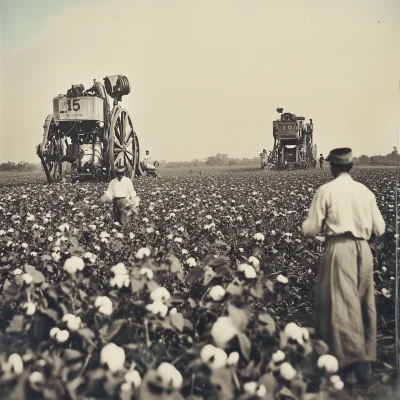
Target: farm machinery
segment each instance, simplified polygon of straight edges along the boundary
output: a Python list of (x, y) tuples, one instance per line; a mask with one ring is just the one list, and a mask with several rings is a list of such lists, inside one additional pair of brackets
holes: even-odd
[(304, 123), (305, 118), (297, 116), (291, 113), (283, 113), (283, 108), (278, 108), (277, 112), (281, 114), (280, 119), (273, 121), (273, 130), (274, 144), (270, 164), (273, 169), (279, 170), (291, 168), (298, 169), (304, 169), (315, 168), (317, 164), (317, 146), (313, 142), (313, 125), (312, 118), (308, 124)]
[[(129, 94), (131, 89), (129, 81), (125, 75), (115, 75), (104, 78), (104, 84), (94, 80), (93, 86), (85, 91), (84, 85), (73, 85), (65, 94), (61, 94), (53, 99), (53, 113), (46, 118), (42, 143), (36, 147), (37, 154), (41, 160), (48, 183), (61, 181), (67, 169), (70, 169), (71, 181), (94, 180), (106, 182), (115, 177), (115, 169), (118, 165), (126, 167), (125, 175), (131, 178), (140, 177), (146, 174), (140, 162), (140, 151), (138, 138), (133, 128), (132, 122), (128, 112), (118, 104), (124, 96)], [(109, 98), (113, 99), (113, 106), (111, 110)]]

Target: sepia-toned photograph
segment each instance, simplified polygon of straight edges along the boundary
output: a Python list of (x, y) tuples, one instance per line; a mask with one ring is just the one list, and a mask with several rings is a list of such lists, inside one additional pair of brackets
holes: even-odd
[(0, 0), (0, 400), (400, 400), (400, 273), (399, 268), (400, 0)]

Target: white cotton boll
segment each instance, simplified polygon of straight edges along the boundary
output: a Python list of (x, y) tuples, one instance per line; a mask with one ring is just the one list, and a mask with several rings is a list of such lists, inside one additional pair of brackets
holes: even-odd
[(280, 370), (280, 375), (285, 379), (289, 381), (293, 379), (296, 376), (297, 372), (292, 366), (290, 363), (286, 362), (285, 362), (281, 365)]
[(244, 271), (245, 278), (248, 279), (255, 279), (257, 276), (257, 274), (253, 266), (247, 265), (247, 266)]
[(37, 253), (36, 252), (32, 252), (29, 254), (33, 257), (36, 257), (37, 255)]
[(65, 314), (62, 319), (63, 322), (66, 322), (67, 326), (67, 328), (71, 331), (76, 331), (80, 328), (81, 322), (81, 318), (76, 316), (73, 314)]
[(24, 273), (22, 276), (23, 281), (27, 284), (29, 285), (29, 284), (33, 282), (33, 278), (32, 275), (28, 274), (29, 273)]
[(284, 330), (284, 331), (287, 336), (288, 337), (293, 340), (298, 340), (303, 338), (303, 333), (302, 328), (300, 328), (297, 324), (293, 323), (288, 323), (290, 324), (287, 324)]
[(240, 357), (238, 352), (233, 352), (228, 356), (227, 363), (227, 364), (231, 366), (235, 366), (239, 361), (239, 359)]
[(212, 287), (208, 295), (211, 298), (215, 301), (220, 301), (225, 295), (225, 290), (222, 286), (218, 285)]
[(30, 316), (34, 314), (36, 311), (36, 306), (35, 304), (31, 302), (28, 302), (24, 304), (23, 307), (24, 308), (26, 309), (26, 315)]
[(158, 287), (151, 292), (150, 295), (151, 300), (154, 301), (159, 300), (166, 301), (170, 298), (170, 294), (168, 290), (164, 287)]
[(263, 234), (261, 233), (256, 233), (255, 235), (254, 233), (253, 239), (257, 241), (260, 241), (261, 242), (265, 240), (265, 238)]
[(317, 364), (319, 369), (325, 369), (326, 372), (330, 373), (334, 373), (338, 371), (339, 367), (339, 366), (337, 358), (331, 355), (327, 354), (326, 354), (319, 357)]
[(141, 384), (141, 379), (140, 375), (138, 371), (134, 370), (135, 371), (130, 371), (126, 373), (124, 377), (125, 381), (130, 383), (136, 388), (138, 388)]
[(183, 382), (183, 378), (180, 372), (171, 364), (164, 362), (157, 368), (157, 373), (161, 378), (164, 385), (168, 385), (171, 384), (172, 388), (178, 391), (181, 387)]
[(154, 276), (154, 274), (152, 270), (146, 267), (144, 267), (140, 270), (140, 274), (143, 276), (145, 276), (148, 278), (146, 279), (152, 280)]
[(212, 362), (210, 363), (210, 367), (213, 369), (217, 369), (225, 367), (227, 365), (228, 357), (226, 353), (223, 349), (217, 348), (215, 348), (214, 354), (214, 358)]
[(13, 271), (13, 275), (18, 276), (16, 275), (20, 275), (24, 272), (19, 268), (18, 268)]
[(54, 339), (57, 333), (61, 331), (60, 330), (58, 327), (55, 327), (51, 329), (49, 333), (50, 337)]
[(110, 283), (111, 287), (117, 287), (120, 289), (123, 287), (129, 287), (130, 283), (130, 280), (129, 275), (125, 275), (119, 274), (120, 275), (115, 275), (115, 277), (110, 279)]
[(244, 384), (244, 388), (245, 392), (251, 395), (255, 395), (258, 387), (258, 385), (257, 383), (253, 381), (254, 382), (248, 382)]
[(277, 281), (281, 283), (286, 284), (290, 281), (287, 280), (289, 279), (287, 278), (281, 274), (280, 273), (277, 277)]
[(260, 261), (258, 260), (259, 259), (253, 256), (250, 256), (248, 260), (249, 264), (253, 265), (254, 267), (258, 267), (260, 265)]
[(65, 261), (63, 269), (68, 273), (71, 274), (75, 274), (79, 269), (79, 271), (83, 270), (84, 266), (85, 266), (84, 262), (81, 257), (76, 256), (72, 256)]
[(267, 390), (265, 386), (264, 385), (260, 385), (256, 393), (258, 397), (262, 398), (263, 397), (267, 394)]
[(236, 327), (232, 321), (229, 317), (219, 317), (213, 325), (211, 331), (211, 335), (213, 338), (216, 345), (222, 348), (234, 337), (235, 337), (238, 332)]
[(68, 340), (69, 336), (69, 332), (66, 330), (60, 330), (60, 331), (56, 333), (56, 341), (60, 343), (63, 343)]
[(8, 359), (7, 363), (8, 365), (14, 373), (16, 375), (21, 375), (23, 371), (23, 361), (20, 355), (16, 353), (12, 353)]
[(107, 316), (111, 315), (113, 310), (113, 306), (111, 300), (106, 296), (99, 296), (98, 298), (97, 296), (95, 303), (95, 307), (99, 309), (99, 312)]
[(118, 346), (113, 343), (110, 343), (101, 349), (100, 358), (101, 364), (106, 364), (110, 370), (110, 371), (114, 373), (119, 371), (119, 370), (123, 369), (125, 361), (125, 353), (124, 349)]
[(168, 306), (163, 303), (162, 300), (156, 300), (151, 304), (146, 306), (147, 309), (152, 313), (161, 317), (161, 318), (165, 318), (167, 316), (168, 312)]
[(209, 344), (208, 344), (204, 346), (203, 347), (200, 353), (200, 357), (204, 363), (208, 363), (212, 356), (213, 358), (215, 351), (216, 348), (213, 345)]
[(143, 259), (145, 257), (150, 257), (151, 252), (150, 249), (146, 248), (140, 248), (137, 252), (135, 256), (138, 259)]
[(338, 375), (334, 375), (330, 377), (330, 381), (335, 389), (335, 390), (340, 391), (344, 388), (344, 383)]
[(129, 272), (128, 271), (125, 266), (124, 263), (121, 262), (111, 268), (111, 271), (116, 275), (125, 275)]
[(283, 361), (285, 358), (285, 353), (283, 351), (279, 350), (272, 355), (272, 359), (274, 363), (277, 363)]
[(192, 257), (191, 257), (186, 260), (186, 264), (191, 268), (195, 267), (197, 264), (196, 260)]
[(29, 382), (33, 385), (38, 385), (44, 382), (44, 377), (42, 373), (37, 371), (34, 371), (29, 377)]

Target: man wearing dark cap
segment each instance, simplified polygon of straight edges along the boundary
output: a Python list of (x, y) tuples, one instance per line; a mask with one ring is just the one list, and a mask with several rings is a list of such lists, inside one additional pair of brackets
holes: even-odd
[(385, 223), (378, 208), (375, 196), (366, 186), (353, 180), (349, 173), (353, 165), (351, 148), (341, 148), (332, 150), (326, 160), (330, 162), (330, 168), (334, 179), (317, 190), (312, 201), (307, 219), (303, 223), (304, 236), (313, 238), (319, 234), (325, 234), (325, 248), (317, 276), (315, 302), (315, 319), (317, 335), (329, 345), (330, 351), (338, 360), (342, 375), (349, 384), (367, 381), (370, 375), (370, 362), (376, 360), (376, 313), (373, 274), (373, 258), (368, 242), (372, 235), (381, 236), (385, 231)]
[(323, 166), (324, 158), (322, 154), (320, 154), (319, 162), (320, 164), (320, 169), (323, 169)]
[(133, 199), (137, 196), (133, 186), (132, 180), (124, 175), (126, 170), (124, 166), (118, 166), (115, 170), (116, 174), (116, 178), (110, 181), (107, 190), (104, 194), (99, 200), (103, 203), (113, 200), (113, 208), (114, 222), (118, 222), (120, 225), (124, 225), (127, 221), (127, 217), (126, 208), (128, 199)]

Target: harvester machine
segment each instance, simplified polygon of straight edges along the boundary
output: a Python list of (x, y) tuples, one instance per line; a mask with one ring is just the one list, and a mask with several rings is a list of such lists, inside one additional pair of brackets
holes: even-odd
[(313, 122), (311, 118), (307, 124), (304, 123), (305, 118), (291, 113), (283, 113), (283, 108), (278, 108), (277, 112), (281, 114), (280, 119), (273, 121), (273, 130), (274, 144), (272, 154), (274, 169), (279, 170), (287, 169), (291, 168), (296, 169), (306, 169), (315, 168), (317, 164), (317, 146), (313, 142)]
[[(73, 85), (65, 94), (61, 94), (53, 99), (53, 113), (46, 118), (44, 125), (43, 141), (36, 148), (37, 154), (41, 160), (48, 183), (58, 182), (62, 180), (69, 169), (72, 181), (94, 180), (107, 182), (115, 176), (115, 170), (117, 166), (126, 166), (126, 176), (131, 178), (143, 176), (144, 172), (140, 164), (140, 151), (138, 137), (134, 130), (128, 111), (118, 104), (124, 96), (129, 94), (131, 89), (129, 81), (125, 75), (115, 75), (104, 78), (104, 84), (95, 80), (92, 87), (86, 90), (83, 85)], [(112, 109), (110, 104), (112, 98)]]

